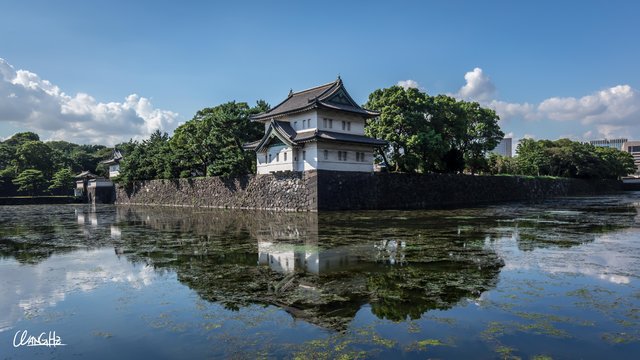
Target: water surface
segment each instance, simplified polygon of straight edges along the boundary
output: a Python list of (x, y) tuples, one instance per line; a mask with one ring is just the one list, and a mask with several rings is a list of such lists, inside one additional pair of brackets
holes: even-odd
[[(59, 358), (88, 357), (97, 359), (254, 357), (299, 358), (454, 358), (635, 358), (640, 352), (640, 192), (613, 196), (554, 200), (538, 204), (515, 204), (458, 210), (297, 213), (76, 205), (0, 207), (0, 358)], [(31, 334), (55, 331), (66, 347), (12, 347), (14, 334), (26, 330)]]

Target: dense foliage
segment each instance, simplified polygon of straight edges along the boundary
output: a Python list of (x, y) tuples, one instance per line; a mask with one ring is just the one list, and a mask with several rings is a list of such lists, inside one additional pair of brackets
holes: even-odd
[(263, 125), (249, 120), (250, 115), (268, 110), (269, 106), (263, 101), (258, 101), (255, 107), (250, 107), (244, 102), (229, 102), (215, 107), (202, 109), (189, 121), (177, 128), (172, 137), (157, 131), (147, 140), (141, 142), (133, 141), (118, 146), (126, 155), (120, 164), (120, 174), (118, 181), (125, 184), (129, 184), (136, 180), (163, 179), (197, 176), (217, 176), (230, 177), (255, 171), (255, 154), (243, 150), (242, 144), (260, 138), (264, 131)]
[[(478, 173), (615, 179), (636, 171), (630, 154), (613, 149), (597, 147), (564, 139), (553, 141), (524, 139), (518, 145), (516, 157), (512, 158), (487, 153), (495, 148), (504, 135), (497, 124), (499, 119), (494, 110), (481, 107), (478, 103), (461, 101), (445, 95), (431, 96), (417, 89), (394, 86), (390, 88), (375, 90), (364, 107), (381, 112), (380, 116), (368, 122), (365, 131), (368, 136), (386, 140), (390, 143), (379, 155), (378, 161), (388, 163), (393, 171), (410, 172), (442, 172), (455, 173), (465, 171)], [(268, 111), (269, 105), (261, 100), (252, 108), (247, 103), (232, 101), (215, 107), (205, 108), (197, 112), (193, 118), (177, 128), (173, 136), (158, 130), (144, 141), (130, 141), (116, 146), (124, 156), (120, 163), (120, 175), (116, 180), (124, 184), (130, 184), (137, 180), (166, 179), (182, 177), (213, 176), (230, 177), (255, 172), (255, 153), (242, 150), (242, 144), (260, 138), (264, 133), (263, 125), (249, 120), (250, 115)], [(44, 190), (54, 194), (69, 194), (73, 186), (74, 174), (87, 170), (102, 176), (106, 176), (107, 168), (101, 161), (111, 157), (112, 149), (99, 145), (79, 145), (63, 141), (42, 142), (36, 133), (19, 133), (0, 143), (0, 194), (5, 197), (19, 193), (42, 194)]]
[(101, 145), (80, 145), (62, 141), (54, 141), (42, 142), (37, 134), (30, 132), (22, 132), (14, 135), (10, 138), (0, 143), (0, 196), (9, 196), (21, 193), (33, 194), (42, 194), (46, 190), (53, 194), (70, 194), (74, 185), (72, 176), (84, 170), (105, 175), (105, 170), (99, 166), (100, 161), (111, 156), (111, 149)]
[(365, 108), (380, 111), (380, 116), (368, 122), (365, 134), (377, 138), (387, 140), (389, 144), (382, 154), (394, 171), (411, 172), (460, 172), (466, 169), (474, 173), (486, 167), (485, 154), (496, 147), (504, 135), (498, 124), (499, 118), (493, 110), (480, 107), (479, 103), (461, 101), (445, 95), (431, 96), (414, 88), (405, 89), (399, 86), (393, 86), (389, 88), (376, 90), (370, 96)]
[(489, 158), (488, 172), (492, 174), (513, 174), (539, 176), (549, 176), (594, 179), (616, 179), (635, 172), (634, 160), (631, 154), (613, 148), (599, 147), (566, 139), (562, 139), (554, 141), (544, 140), (522, 139), (517, 148), (517, 156), (513, 158), (508, 158), (493, 154)]

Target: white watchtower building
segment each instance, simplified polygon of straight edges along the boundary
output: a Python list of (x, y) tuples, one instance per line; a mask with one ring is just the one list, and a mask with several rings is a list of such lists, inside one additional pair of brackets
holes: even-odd
[(386, 145), (386, 141), (365, 136), (364, 130), (366, 119), (378, 116), (378, 112), (367, 110), (359, 106), (350, 96), (344, 86), (339, 76), (336, 81), (299, 92), (290, 92), (285, 100), (267, 112), (251, 116), (251, 121), (257, 121), (265, 124), (265, 133), (261, 140), (245, 144), (244, 149), (256, 151), (257, 161), (257, 174), (264, 174), (280, 171), (298, 171), (321, 170), (373, 172), (374, 149)]

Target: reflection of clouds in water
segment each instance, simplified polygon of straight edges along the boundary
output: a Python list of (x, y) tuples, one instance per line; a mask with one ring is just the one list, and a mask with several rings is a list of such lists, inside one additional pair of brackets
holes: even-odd
[(638, 229), (628, 229), (621, 231), (607, 234), (597, 235), (593, 242), (574, 246), (567, 248), (558, 247), (540, 248), (530, 251), (520, 251), (517, 245), (518, 237), (516, 232), (493, 243), (488, 243), (505, 261), (504, 270), (529, 270), (536, 269), (552, 274), (568, 273), (584, 275), (616, 284), (629, 284), (633, 277), (640, 277), (638, 273), (640, 266), (640, 258), (634, 255), (638, 253)]
[(0, 290), (0, 329), (6, 329), (10, 327), (26, 313), (36, 313), (43, 312), (46, 307), (53, 307), (58, 303), (65, 300), (66, 294), (76, 291), (89, 292), (106, 283), (127, 283), (130, 287), (138, 289), (150, 285), (156, 276), (152, 266), (137, 266), (126, 261), (121, 261), (116, 257), (112, 248), (103, 248), (94, 250), (80, 251), (59, 255), (53, 255), (48, 259), (36, 265), (21, 265), (13, 260), (6, 260), (0, 261), (0, 276), (4, 283)]

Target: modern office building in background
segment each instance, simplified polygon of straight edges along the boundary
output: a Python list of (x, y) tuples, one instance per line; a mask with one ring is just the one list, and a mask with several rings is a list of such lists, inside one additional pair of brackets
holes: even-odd
[(616, 149), (625, 151), (627, 150), (623, 148), (624, 143), (625, 143), (629, 140), (625, 138), (620, 138), (616, 139), (607, 139), (593, 140), (589, 141), (590, 144), (595, 146), (616, 148)]
[(622, 150), (625, 151), (629, 152), (633, 156), (635, 165), (636, 165), (636, 175), (640, 175), (640, 141), (626, 141), (623, 145), (623, 146)]
[(512, 138), (505, 138), (501, 140), (501, 141), (492, 152), (506, 157), (512, 157)]

